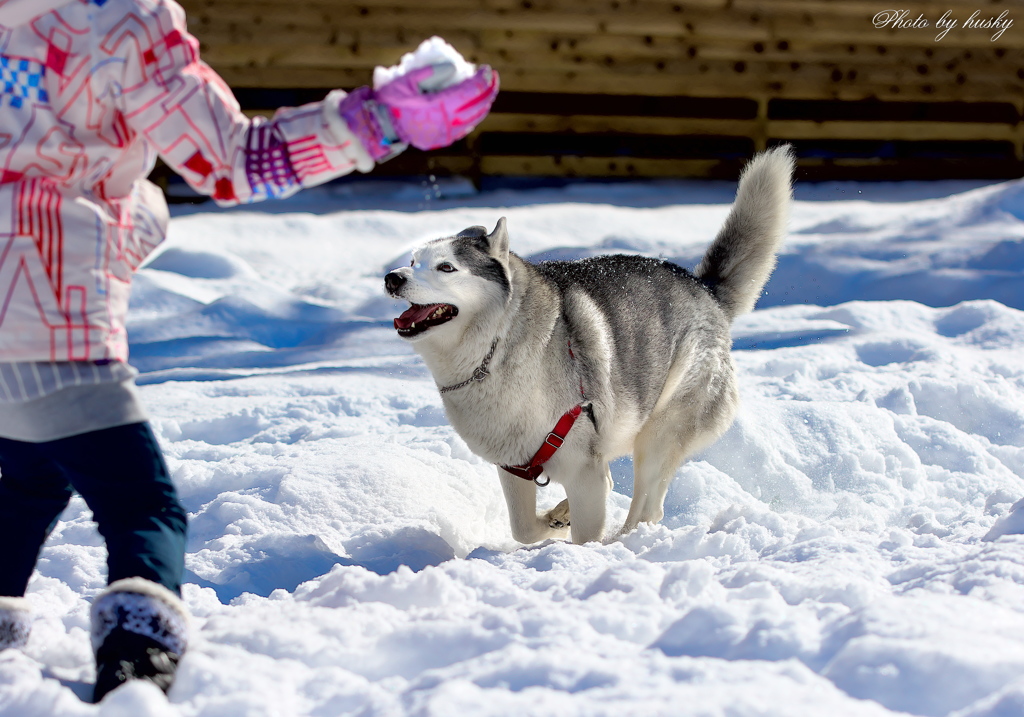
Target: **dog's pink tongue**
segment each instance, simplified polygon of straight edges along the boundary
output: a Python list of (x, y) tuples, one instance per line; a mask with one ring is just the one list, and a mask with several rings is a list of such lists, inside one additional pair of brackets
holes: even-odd
[(394, 319), (394, 329), (407, 329), (430, 316), (441, 304), (432, 304), (430, 305), (413, 305), (398, 317)]

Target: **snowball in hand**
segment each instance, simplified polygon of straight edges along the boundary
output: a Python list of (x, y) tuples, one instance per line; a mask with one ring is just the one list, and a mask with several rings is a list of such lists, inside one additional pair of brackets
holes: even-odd
[(468, 62), (452, 47), (439, 37), (433, 37), (420, 45), (415, 52), (404, 55), (398, 65), (388, 68), (376, 67), (373, 88), (362, 87), (344, 95), (338, 106), (338, 111), (349, 129), (361, 142), (375, 162), (385, 161), (411, 145), (424, 151), (448, 146), (469, 134), (487, 115), (498, 92), (499, 80), (497, 72), (485, 65), (478, 67)]
[(429, 150), (447, 146), (469, 134), (486, 116), (498, 92), (498, 74), (486, 65), (478, 67), (466, 61), (454, 48), (438, 37), (433, 37), (420, 45), (415, 52), (404, 55), (399, 64), (390, 68), (375, 68), (373, 97), (388, 112), (382, 122), (398, 140), (423, 150)]
[(408, 74), (414, 70), (434, 65), (450, 64), (453, 69), (450, 76), (445, 78), (444, 82), (430, 89), (434, 91), (458, 84), (472, 77), (476, 72), (476, 66), (465, 60), (457, 50), (440, 37), (436, 36), (422, 42), (414, 52), (405, 54), (397, 65), (387, 68), (379, 66), (375, 68), (373, 76), (373, 87), (376, 91), (398, 77)]

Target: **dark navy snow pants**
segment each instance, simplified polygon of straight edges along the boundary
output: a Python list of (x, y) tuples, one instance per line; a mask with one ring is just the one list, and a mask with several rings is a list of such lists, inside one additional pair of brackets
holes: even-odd
[(41, 443), (31, 443), (0, 438), (0, 596), (23, 596), (43, 543), (76, 490), (82, 496), (93, 513), (108, 550), (108, 582), (128, 577), (141, 577), (155, 581), (180, 594), (188, 518), (178, 499), (167, 468), (148, 423), (136, 423)]

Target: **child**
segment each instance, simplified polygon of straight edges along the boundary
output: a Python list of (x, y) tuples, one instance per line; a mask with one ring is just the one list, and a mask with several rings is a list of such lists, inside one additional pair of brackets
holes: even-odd
[[(424, 150), (444, 146), (464, 137), (485, 117), (497, 93), (498, 77), (490, 68), (435, 64), (399, 74), (377, 90), (333, 91), (322, 102), (278, 111), (272, 120), (245, 118), (225, 83), (197, 57), (198, 42), (186, 32), (184, 12), (173, 0), (0, 0), (0, 546), (0, 649), (24, 645), (32, 616), (23, 596), (40, 548), (75, 490), (84, 497), (108, 546), (108, 587), (93, 603), (92, 636), (97, 665), (96, 700), (127, 679), (146, 678), (167, 690), (187, 641), (187, 614), (180, 597), (187, 519), (136, 394), (134, 369), (128, 366), (125, 324), (132, 272), (164, 237), (169, 215), (161, 193), (145, 179), (158, 154), (196, 189), (227, 205), (285, 196), (357, 169), (364, 172), (412, 145)], [(457, 68), (469, 79), (451, 79)]]

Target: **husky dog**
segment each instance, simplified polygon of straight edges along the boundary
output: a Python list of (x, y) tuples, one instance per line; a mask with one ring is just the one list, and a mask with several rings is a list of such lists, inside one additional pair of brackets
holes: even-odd
[[(659, 522), (669, 482), (684, 459), (717, 439), (730, 424), (739, 402), (729, 336), (731, 319), (752, 309), (775, 264), (775, 253), (785, 234), (794, 161), (790, 147), (784, 145), (754, 157), (741, 176), (736, 201), (719, 233), (693, 274), (666, 260), (622, 255), (532, 264), (511, 253), (504, 217), (491, 233), (479, 225), (415, 249), (411, 265), (391, 271), (384, 279), (387, 293), (412, 305), (393, 322), (399, 335), (415, 347), (439, 385), (448, 420), (473, 451), (496, 465), (508, 506), (513, 538), (525, 544), (570, 535), (575, 544), (601, 540), (605, 531), (606, 501), (612, 485), (608, 461), (632, 453), (635, 487), (623, 534), (643, 522)], [(537, 515), (536, 496), (542, 470), (546, 479), (562, 485), (568, 498), (546, 514)]]

